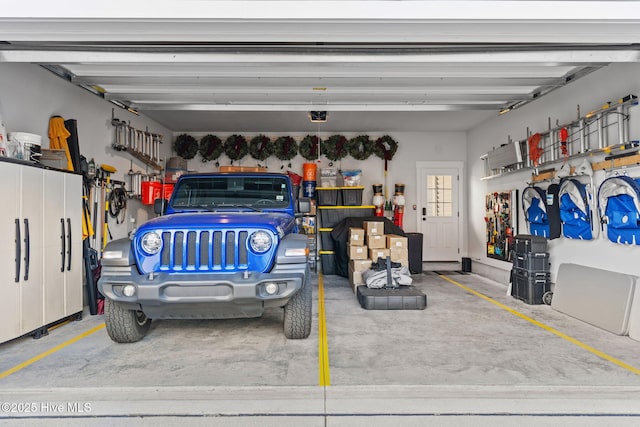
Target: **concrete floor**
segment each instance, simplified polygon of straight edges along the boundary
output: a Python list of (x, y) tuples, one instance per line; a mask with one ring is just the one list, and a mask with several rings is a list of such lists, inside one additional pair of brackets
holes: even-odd
[[(305, 340), (287, 340), (282, 336), (282, 310), (271, 310), (261, 319), (210, 321), (154, 321), (149, 335), (138, 344), (113, 344), (102, 327), (102, 316), (85, 316), (83, 320), (65, 324), (38, 341), (27, 337), (0, 345), (0, 426), (107, 426), (111, 425), (138, 426), (363, 426), (464, 426), (559, 425), (566, 426), (639, 425), (640, 415), (640, 343), (593, 327), (554, 311), (548, 306), (530, 306), (506, 295), (506, 287), (474, 274), (447, 273), (445, 278), (428, 271), (414, 276), (414, 284), (428, 294), (428, 308), (423, 311), (370, 311), (361, 309), (346, 279), (336, 276), (314, 276), (314, 323), (311, 336)], [(322, 352), (318, 295), (319, 281), (324, 289), (327, 352)], [(506, 310), (510, 309), (540, 323), (536, 324)], [(499, 307), (479, 294), (503, 305)]]

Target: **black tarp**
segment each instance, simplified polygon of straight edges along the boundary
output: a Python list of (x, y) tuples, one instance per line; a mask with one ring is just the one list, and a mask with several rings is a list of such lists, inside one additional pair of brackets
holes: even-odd
[(334, 242), (335, 272), (336, 274), (344, 277), (348, 277), (348, 258), (347, 245), (349, 237), (349, 227), (362, 228), (363, 222), (370, 221), (384, 222), (384, 234), (393, 234), (402, 236), (406, 236), (403, 230), (388, 219), (383, 217), (372, 216), (370, 217), (350, 217), (346, 218), (334, 226), (330, 234)]

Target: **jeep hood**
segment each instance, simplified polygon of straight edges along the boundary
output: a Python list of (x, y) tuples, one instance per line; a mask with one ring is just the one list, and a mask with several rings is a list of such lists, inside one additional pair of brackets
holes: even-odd
[(294, 217), (286, 213), (274, 212), (234, 211), (232, 212), (195, 212), (171, 214), (150, 220), (140, 227), (140, 230), (159, 229), (228, 229), (251, 228), (270, 228), (277, 235), (279, 229), (286, 234), (295, 224)]

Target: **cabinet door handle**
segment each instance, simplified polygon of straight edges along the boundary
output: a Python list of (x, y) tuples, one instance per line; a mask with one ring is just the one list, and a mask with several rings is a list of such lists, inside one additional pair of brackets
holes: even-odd
[(65, 243), (65, 227), (64, 220), (65, 219), (61, 218), (61, 268), (60, 272), (64, 272), (65, 260), (65, 250), (66, 252)]
[(426, 216), (426, 208), (423, 207), (422, 210), (422, 215), (425, 216)]
[(18, 217), (15, 220), (15, 281), (16, 283), (20, 281), (21, 257), (21, 242), (20, 223)]
[(72, 242), (72, 238), (71, 223), (70, 218), (67, 218), (67, 253), (68, 257), (67, 262), (67, 270), (68, 272), (71, 268)]
[(29, 276), (30, 254), (30, 239), (29, 224), (28, 219), (24, 218), (24, 228), (25, 236), (24, 240), (25, 244), (25, 255), (24, 259), (25, 263), (24, 280), (28, 282)]

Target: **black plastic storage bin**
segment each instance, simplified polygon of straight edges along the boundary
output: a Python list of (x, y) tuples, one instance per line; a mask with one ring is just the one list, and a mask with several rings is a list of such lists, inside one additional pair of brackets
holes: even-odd
[(322, 253), (325, 251), (320, 251), (320, 259), (322, 271), (322, 275), (336, 275), (335, 255), (332, 251), (328, 253)]
[(533, 253), (542, 253), (547, 252), (547, 239), (541, 236), (525, 235), (520, 234), (515, 236), (515, 248), (516, 254)]
[(514, 269), (514, 274), (512, 274), (512, 284), (511, 295), (516, 298), (528, 304), (535, 305), (543, 304), (543, 295), (550, 290), (550, 284), (547, 276), (527, 276), (516, 273)]
[(342, 197), (342, 205), (347, 206), (358, 206), (362, 205), (362, 198), (364, 187), (344, 187), (341, 189)]
[(339, 189), (332, 187), (316, 187), (316, 193), (318, 204), (318, 206), (334, 206), (338, 204), (338, 195)]
[(319, 231), (321, 246), (321, 250), (326, 251), (333, 251), (334, 249), (334, 241), (332, 237), (331, 238), (331, 233), (332, 229), (321, 229)]
[(333, 227), (343, 220), (344, 218), (353, 217), (364, 217), (373, 216), (374, 210), (374, 206), (348, 207), (319, 206), (318, 209), (321, 223), (321, 227), (325, 228), (329, 227)]

